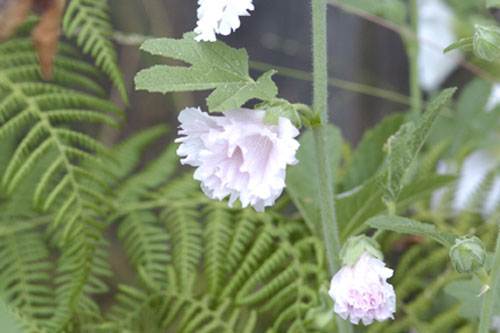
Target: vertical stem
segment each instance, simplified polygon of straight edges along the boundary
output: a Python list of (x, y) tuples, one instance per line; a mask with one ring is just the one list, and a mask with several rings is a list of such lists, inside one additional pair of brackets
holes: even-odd
[[(321, 122), (321, 126), (317, 126), (313, 128), (313, 136), (315, 148), (316, 162), (318, 173), (319, 196), (321, 215), (321, 231), (326, 249), (330, 273), (333, 274), (340, 269), (340, 262), (339, 258), (340, 244), (338, 229), (335, 212), (332, 173), (330, 166), (327, 145), (327, 141), (326, 130), (328, 122), (327, 95), (328, 84), (327, 61), (327, 46), (326, 15), (327, 9), (326, 0), (311, 0), (312, 4), (313, 48), (313, 103), (315, 116), (319, 115)], [(346, 321), (336, 316), (337, 327), (339, 332), (352, 332), (352, 326)]]
[[(410, 93), (411, 115), (412, 119), (416, 120), (420, 117), (422, 106), (422, 95), (419, 84), (419, 65), (418, 61), (419, 45), (418, 39), (404, 38), (409, 61), (409, 79)], [(416, 35), (418, 35), (418, 11), (417, 0), (410, 0), (410, 17), (411, 31)]]
[(313, 73), (314, 77), (313, 86), (313, 103), (315, 116), (319, 115), (321, 122), (321, 126), (317, 126), (313, 128), (313, 135), (315, 147), (316, 161), (318, 172), (319, 195), (321, 215), (322, 230), (327, 251), (330, 273), (335, 273), (340, 267), (339, 252), (340, 244), (334, 206), (334, 196), (332, 184), (332, 176), (330, 166), (327, 146), (326, 127), (328, 123), (327, 104), (327, 62), (326, 19), (326, 0), (312, 0), (313, 24)]
[(480, 333), (488, 333), (492, 315), (495, 297), (500, 287), (500, 224), (499, 227), (499, 233), (497, 237), (495, 253), (494, 254), (494, 261), (492, 269), (490, 273), (490, 280), (491, 288), (485, 293), (484, 297), (480, 319), (480, 323), (478, 331)]

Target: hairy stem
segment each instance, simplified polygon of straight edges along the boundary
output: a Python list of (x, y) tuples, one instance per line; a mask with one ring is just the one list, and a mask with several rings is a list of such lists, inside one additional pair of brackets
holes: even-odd
[(490, 290), (485, 293), (483, 302), (478, 333), (488, 333), (492, 314), (494, 305), (495, 297), (500, 287), (500, 224), (499, 226), (499, 233), (497, 237), (496, 246), (494, 256), (494, 261), (492, 269), (490, 275)]
[[(327, 145), (326, 129), (328, 124), (327, 103), (328, 76), (327, 69), (327, 53), (326, 10), (327, 12), (326, 0), (311, 0), (312, 4), (313, 48), (313, 103), (315, 115), (319, 115), (321, 122), (321, 126), (317, 126), (313, 128), (313, 136), (314, 140), (319, 190), (319, 196), (321, 215), (321, 227), (317, 229), (323, 237), (326, 249), (330, 274), (337, 272), (340, 268), (340, 263), (339, 256), (340, 244), (338, 228), (335, 214), (333, 184), (332, 179), (333, 175), (330, 166)], [(352, 332), (352, 326), (347, 322), (336, 316), (337, 327), (339, 332)]]
[[(422, 95), (419, 84), (419, 70), (418, 65), (419, 41), (416, 39), (412, 39), (406, 38), (405, 41), (409, 62), (409, 79), (410, 91), (411, 113), (413, 120), (417, 120), (420, 116), (422, 107)], [(417, 0), (410, 0), (410, 18), (411, 30), (416, 36), (418, 32), (418, 13)]]

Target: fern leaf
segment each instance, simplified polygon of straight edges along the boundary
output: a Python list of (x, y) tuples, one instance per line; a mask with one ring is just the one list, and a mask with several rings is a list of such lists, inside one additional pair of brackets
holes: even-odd
[(140, 266), (160, 287), (166, 283), (166, 269), (167, 265), (170, 261), (169, 249), (168, 244), (169, 238), (165, 230), (158, 225), (157, 217), (149, 212), (132, 212), (121, 223), (118, 232), (118, 238), (124, 242), (124, 248), (131, 263), (137, 270)]
[(73, 0), (68, 3), (62, 23), (62, 30), (68, 38), (72, 38), (76, 37), (76, 42), (82, 49), (85, 54), (89, 54), (94, 58), (96, 65), (100, 67), (110, 78), (113, 83), (118, 90), (123, 100), (127, 103), (127, 93), (121, 72), (117, 63), (117, 55), (114, 47), (112, 43), (109, 39), (112, 34), (112, 28), (108, 14), (109, 9), (106, 3), (100, 0)]
[(54, 267), (49, 259), (50, 255), (40, 231), (30, 230), (22, 233), (8, 234), (0, 238), (0, 288), (5, 294), (9, 302), (10, 306), (20, 310), (26, 316), (33, 319), (37, 319), (39, 323), (43, 323), (43, 318), (45, 318), (53, 313), (55, 306), (53, 298), (53, 291), (51, 287), (51, 277), (48, 272)]
[(200, 215), (196, 206), (189, 202), (169, 205), (164, 211), (162, 215), (165, 222), (166, 227), (172, 238), (173, 250), (173, 264), (176, 270), (183, 289), (188, 288), (188, 283), (196, 274), (202, 252), (202, 242), (201, 238), (202, 232), (202, 228), (199, 219)]
[(218, 202), (213, 205), (207, 206), (206, 213), (206, 217), (207, 225), (203, 234), (205, 242), (205, 253), (206, 257), (204, 267), (208, 285), (208, 292), (217, 295), (225, 283), (227, 272), (225, 262), (227, 252), (231, 238), (232, 231), (231, 224), (231, 215), (226, 204)]

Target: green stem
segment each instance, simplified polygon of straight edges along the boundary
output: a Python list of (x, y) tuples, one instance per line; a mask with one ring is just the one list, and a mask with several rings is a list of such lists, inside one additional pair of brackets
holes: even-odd
[[(337, 223), (335, 214), (333, 184), (332, 179), (332, 171), (330, 167), (327, 143), (326, 131), (328, 122), (327, 95), (328, 86), (326, 13), (327, 9), (326, 0), (311, 0), (312, 6), (313, 48), (313, 104), (315, 114), (320, 116), (321, 122), (321, 126), (317, 126), (313, 128), (313, 135), (315, 147), (316, 162), (318, 173), (319, 196), (321, 216), (321, 231), (326, 249), (330, 273), (333, 274), (340, 269), (340, 261), (339, 257), (340, 243)], [(352, 332), (352, 326), (338, 316), (336, 316), (337, 327), (339, 332)]]
[(488, 333), (494, 306), (495, 297), (500, 287), (500, 224), (499, 227), (499, 233), (497, 237), (496, 247), (494, 257), (494, 261), (492, 269), (490, 275), (490, 290), (485, 293), (484, 297), (480, 319), (480, 323), (478, 333)]
[[(422, 106), (422, 95), (419, 84), (419, 72), (418, 63), (419, 43), (417, 39), (405, 38), (405, 43), (408, 55), (409, 63), (409, 78), (410, 92), (411, 114), (412, 118), (416, 121), (420, 117)], [(410, 21), (412, 33), (416, 35), (418, 32), (418, 11), (417, 0), (410, 0)]]

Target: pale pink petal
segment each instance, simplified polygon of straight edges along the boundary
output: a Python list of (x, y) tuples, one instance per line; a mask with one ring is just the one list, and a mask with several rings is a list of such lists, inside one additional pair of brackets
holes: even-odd
[(181, 144), (177, 151), (178, 155), (184, 157), (180, 162), (197, 167), (193, 177), (201, 182), (204, 193), (211, 198), (221, 200), (230, 195), (229, 203), (230, 207), (238, 197), (244, 207), (251, 205), (258, 211), (264, 211), (264, 207), (273, 205), (275, 201), (281, 194), (285, 186), (286, 165), (298, 163), (294, 155), (300, 144), (294, 139), (299, 133), (289, 119), (279, 118), (279, 125), (264, 124), (265, 111), (243, 109), (227, 111), (222, 117), (211, 116), (192, 107), (181, 111), (179, 117), (181, 123), (179, 133), (184, 136), (177, 139)]
[(385, 266), (383, 262), (367, 253), (364, 253), (352, 267), (346, 266), (339, 270), (331, 280), (329, 294), (335, 302), (334, 311), (340, 315), (344, 320), (350, 317), (350, 322), (357, 325), (361, 319), (365, 326), (371, 324), (374, 320), (381, 321), (392, 318), (396, 309), (394, 288), (386, 282), (386, 279), (392, 276), (393, 271)]

